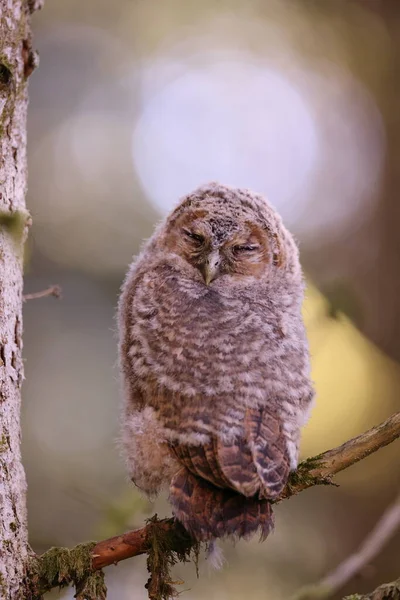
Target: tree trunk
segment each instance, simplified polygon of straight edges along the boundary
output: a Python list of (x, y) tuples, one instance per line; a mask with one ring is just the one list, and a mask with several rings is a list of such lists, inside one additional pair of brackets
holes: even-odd
[(26, 179), (27, 175), (26, 150), (27, 78), (34, 66), (34, 55), (31, 50), (30, 13), (35, 7), (34, 3), (23, 0), (0, 0), (0, 598), (6, 600), (22, 600), (28, 597), (25, 588), (25, 573), (29, 552), (27, 536), (26, 495), (26, 482), (20, 454), (20, 419), (21, 385), (23, 378), (22, 341), (23, 246), (30, 221), (25, 207)]

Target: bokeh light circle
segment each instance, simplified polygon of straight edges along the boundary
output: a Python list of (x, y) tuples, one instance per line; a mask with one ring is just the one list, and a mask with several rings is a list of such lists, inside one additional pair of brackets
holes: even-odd
[(290, 205), (303, 186), (317, 159), (317, 139), (313, 119), (302, 96), (284, 76), (273, 70), (246, 62), (226, 61), (195, 69), (187, 69), (146, 102), (133, 135), (133, 157), (142, 184), (150, 199), (162, 213), (166, 212), (178, 198), (202, 183), (212, 180), (218, 180), (232, 185), (250, 187), (265, 193), (281, 206)]
[(385, 150), (385, 139), (380, 112), (367, 88), (348, 71), (330, 62), (316, 63), (312, 69), (290, 62), (285, 66), (257, 59), (252, 54), (226, 51), (191, 53), (179, 61), (172, 57), (158, 61), (154, 59), (143, 69), (141, 91), (142, 108), (133, 131), (132, 156), (139, 181), (152, 204), (163, 214), (169, 211), (179, 198), (205, 182), (215, 180), (235, 186), (243, 186), (265, 194), (280, 213), (288, 227), (300, 238), (316, 248), (332, 239), (338, 239), (372, 217), (379, 193)]

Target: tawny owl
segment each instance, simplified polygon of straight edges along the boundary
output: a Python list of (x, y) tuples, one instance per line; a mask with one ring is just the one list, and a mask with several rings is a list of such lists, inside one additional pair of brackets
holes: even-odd
[(307, 417), (313, 396), (309, 373), (309, 353), (301, 312), (303, 296), (303, 278), (296, 245), (277, 214), (261, 195), (213, 183), (198, 189), (183, 199), (158, 228), (128, 272), (119, 303), (120, 358), (124, 384), (123, 444), (131, 478), (138, 487), (151, 496), (167, 485), (174, 514), (195, 539), (204, 541), (225, 536), (247, 537), (259, 530), (262, 538), (267, 537), (272, 525), (271, 501), (284, 489), (290, 470), (297, 468), (300, 430)]

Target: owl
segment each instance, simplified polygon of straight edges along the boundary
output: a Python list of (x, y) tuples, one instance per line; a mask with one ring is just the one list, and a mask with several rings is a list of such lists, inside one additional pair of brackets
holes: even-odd
[(313, 389), (309, 373), (309, 351), (301, 312), (304, 284), (297, 246), (278, 215), (262, 196), (247, 190), (209, 183), (183, 198), (156, 230), (130, 268), (122, 288), (118, 312), (120, 340), (119, 351), (123, 385), (122, 443), (130, 476), (135, 485), (151, 497), (167, 486), (173, 514), (197, 541), (208, 541), (227, 536), (246, 539), (258, 531), (263, 540), (270, 532), (273, 522), (271, 502), (279, 496), (298, 462), (300, 431), (308, 416), (313, 397)]

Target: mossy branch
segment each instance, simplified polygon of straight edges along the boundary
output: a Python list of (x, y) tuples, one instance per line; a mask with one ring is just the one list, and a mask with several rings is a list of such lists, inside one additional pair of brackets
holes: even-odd
[(147, 566), (150, 576), (146, 585), (148, 592), (149, 600), (168, 600), (178, 595), (174, 587), (177, 582), (173, 582), (170, 577), (170, 571), (173, 565), (179, 562), (187, 562), (193, 557), (197, 571), (200, 545), (194, 541), (177, 521), (167, 536), (165, 530), (158, 525), (161, 523), (156, 516), (148, 520), (146, 535), (146, 541), (148, 545), (148, 553)]
[(321, 484), (331, 484), (334, 475), (356, 463), (385, 446), (391, 443), (400, 437), (400, 411), (379, 425), (333, 449), (311, 458), (301, 463), (296, 471), (292, 473), (289, 483), (279, 500), (292, 496), (309, 487)]
[[(35, 599), (53, 587), (73, 584), (78, 587), (80, 582), (85, 581), (102, 568), (128, 558), (147, 553), (150, 576), (147, 586), (151, 600), (164, 600), (176, 594), (169, 573), (170, 567), (178, 561), (187, 561), (193, 553), (196, 558), (200, 548), (198, 543), (191, 539), (180, 524), (174, 518), (159, 520), (155, 516), (147, 522), (145, 527), (97, 543), (83, 544), (71, 550), (60, 548), (54, 548), (33, 560), (32, 567), (38, 593)], [(301, 463), (296, 471), (292, 473), (286, 488), (276, 502), (290, 497), (314, 485), (334, 485), (331, 479), (334, 475), (361, 460), (400, 437), (400, 411), (379, 425), (335, 448)], [(80, 595), (80, 600), (90, 600), (104, 596)]]
[(102, 570), (93, 570), (92, 559), (92, 552), (97, 542), (88, 542), (77, 546), (71, 550), (67, 548), (52, 548), (39, 558), (35, 557), (31, 560), (30, 568), (31, 596), (30, 600), (40, 600), (45, 593), (56, 587), (62, 588), (71, 585), (75, 587), (77, 592), (75, 597), (79, 600), (105, 600), (107, 591), (104, 582), (104, 576)]
[(400, 600), (400, 578), (393, 582), (381, 585), (372, 592), (365, 595), (355, 594), (346, 597), (342, 600)]

